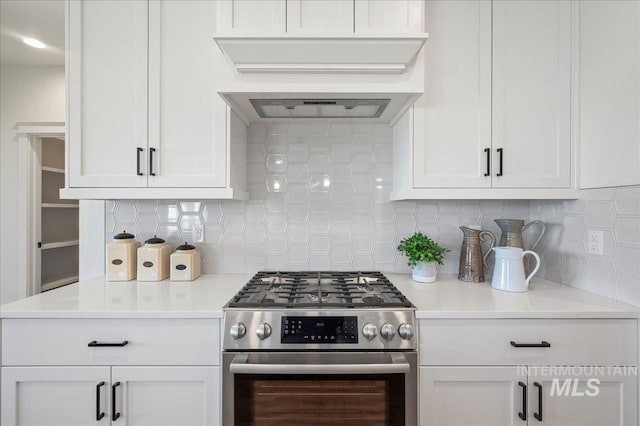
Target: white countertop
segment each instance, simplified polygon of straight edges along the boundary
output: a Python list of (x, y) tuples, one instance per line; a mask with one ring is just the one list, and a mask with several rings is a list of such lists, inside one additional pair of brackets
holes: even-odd
[[(136, 282), (106, 282), (104, 278), (88, 280), (0, 306), (0, 318), (222, 318), (222, 308), (253, 274), (210, 274), (202, 276), (194, 282)], [(387, 274), (388, 278), (398, 287), (417, 308), (416, 318), (640, 318), (640, 308), (616, 302), (612, 300), (544, 280), (534, 280), (528, 293), (508, 293), (492, 289), (488, 283), (479, 284), (463, 283), (452, 275), (441, 275), (435, 284), (414, 283), (409, 275)]]

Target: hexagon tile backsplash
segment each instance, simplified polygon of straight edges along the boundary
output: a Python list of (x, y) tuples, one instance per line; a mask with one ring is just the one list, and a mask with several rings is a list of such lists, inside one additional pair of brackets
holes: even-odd
[[(459, 225), (480, 225), (500, 236), (493, 218), (529, 218), (530, 212), (549, 221), (578, 216), (571, 207), (560, 202), (531, 202), (518, 200), (456, 201), (386, 201), (392, 188), (392, 132), (389, 126), (354, 123), (312, 123), (299, 124), (251, 125), (247, 149), (250, 201), (107, 201), (107, 240), (122, 229), (134, 233), (142, 241), (156, 234), (175, 246), (184, 241), (195, 242), (203, 256), (203, 271), (209, 273), (255, 272), (260, 269), (316, 269), (359, 270), (374, 269), (386, 272), (410, 272), (405, 258), (395, 250), (400, 240), (419, 229), (451, 250), (440, 270), (446, 273), (456, 273), (462, 237)], [(553, 237), (558, 231), (552, 231), (541, 247), (550, 253), (544, 260), (555, 263), (544, 268), (544, 272), (551, 280), (559, 267), (552, 251), (560, 249)], [(626, 209), (635, 209), (635, 219), (640, 213), (637, 203), (640, 199), (636, 190), (634, 200), (621, 200)], [(632, 290), (625, 290), (606, 294), (629, 301)], [(561, 226), (578, 228), (573, 218)], [(634, 243), (628, 246), (637, 250), (640, 244), (637, 235)], [(575, 262), (569, 262), (566, 277), (570, 276)], [(564, 280), (571, 286), (578, 278)], [(636, 272), (636, 298), (639, 285)], [(586, 287), (592, 291), (604, 293), (596, 288)], [(623, 221), (621, 227), (633, 225)]]

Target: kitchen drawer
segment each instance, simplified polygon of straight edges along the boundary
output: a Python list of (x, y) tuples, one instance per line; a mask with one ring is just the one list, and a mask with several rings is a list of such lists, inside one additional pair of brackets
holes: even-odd
[[(426, 319), (419, 322), (420, 365), (637, 365), (638, 340), (637, 323), (636, 319), (538, 319), (436, 320)], [(512, 347), (511, 341), (521, 344), (548, 342), (551, 347)]]
[[(220, 365), (220, 325), (218, 319), (7, 319), (2, 321), (2, 364), (14, 366), (27, 365)], [(128, 341), (127, 346), (105, 347), (89, 347), (88, 344), (93, 341), (100, 343), (116, 343)]]

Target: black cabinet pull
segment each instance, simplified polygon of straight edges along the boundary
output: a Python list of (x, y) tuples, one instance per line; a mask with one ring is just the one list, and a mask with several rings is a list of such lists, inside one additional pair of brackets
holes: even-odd
[(485, 148), (484, 151), (486, 154), (486, 171), (484, 175), (485, 177), (490, 176), (490, 148)]
[(499, 154), (499, 172), (495, 175), (499, 177), (503, 175), (503, 148), (498, 148), (497, 151)]
[(526, 421), (527, 419), (527, 386), (526, 384), (522, 382), (518, 382), (518, 385), (522, 387), (522, 412), (519, 412), (518, 415), (521, 420)]
[(104, 381), (101, 382), (96, 385), (96, 420), (99, 421), (105, 416), (105, 413), (101, 411), (101, 387), (105, 385)]
[(149, 175), (154, 176), (156, 175), (153, 168), (153, 157), (156, 150), (155, 148), (149, 148)]
[(143, 152), (143, 148), (137, 147), (137, 174), (138, 176), (142, 176), (143, 174), (141, 171), (141, 153)]
[(543, 411), (542, 404), (544, 403), (542, 402), (543, 394), (542, 386), (539, 382), (534, 382), (534, 386), (538, 388), (538, 413), (533, 413), (533, 415), (538, 421), (542, 421), (543, 419), (542, 415)]
[(130, 341), (126, 340), (120, 343), (101, 343), (96, 341), (92, 341), (88, 343), (88, 347), (122, 347), (127, 346), (129, 342)]
[(120, 387), (121, 382), (115, 382), (112, 386), (112, 421), (116, 421), (121, 415), (117, 410), (116, 405), (116, 389), (119, 385)]
[(516, 343), (515, 341), (511, 341), (510, 343), (512, 347), (519, 348), (547, 348), (552, 347), (550, 343), (546, 341), (542, 341), (539, 343)]

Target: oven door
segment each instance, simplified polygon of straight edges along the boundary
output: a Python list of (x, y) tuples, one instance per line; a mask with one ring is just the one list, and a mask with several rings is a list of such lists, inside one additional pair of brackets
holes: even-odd
[(417, 425), (417, 359), (416, 352), (225, 352), (223, 356), (223, 425), (279, 425), (351, 425), (355, 424), (395, 426)]

